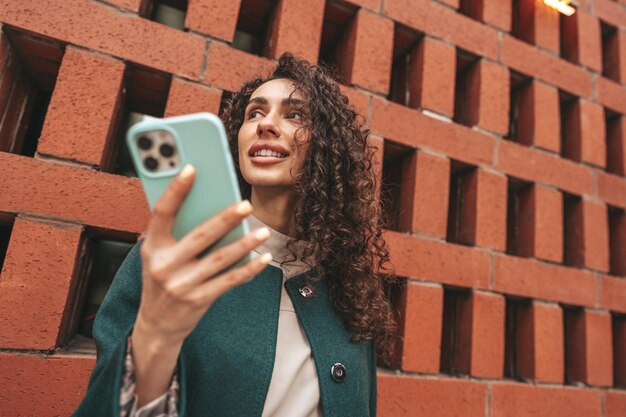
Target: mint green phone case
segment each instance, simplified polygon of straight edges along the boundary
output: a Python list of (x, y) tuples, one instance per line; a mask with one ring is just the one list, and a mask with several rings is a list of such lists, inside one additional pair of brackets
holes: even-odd
[[(224, 127), (221, 121), (216, 115), (209, 113), (196, 113), (187, 115), (164, 118), (149, 118), (132, 126), (128, 131), (126, 139), (132, 160), (143, 186), (151, 210), (171, 181), (187, 163), (191, 163), (196, 170), (195, 181), (178, 212), (173, 226), (172, 235), (178, 241), (194, 228), (226, 207), (242, 199), (234, 166)], [(160, 172), (150, 172), (141, 161), (136, 139), (145, 133), (159, 130), (169, 132), (173, 137), (180, 160), (176, 167)], [(213, 245), (197, 256), (202, 257), (215, 250), (239, 239), (249, 232), (248, 220), (244, 220)], [(239, 266), (256, 257), (256, 253), (252, 251), (232, 266)]]

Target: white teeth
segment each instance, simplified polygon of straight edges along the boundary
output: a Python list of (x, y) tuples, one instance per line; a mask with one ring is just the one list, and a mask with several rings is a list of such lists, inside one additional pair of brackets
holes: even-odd
[(268, 149), (262, 149), (262, 150), (255, 152), (256, 153), (252, 156), (271, 156), (283, 158), (287, 156), (286, 155), (275, 152)]

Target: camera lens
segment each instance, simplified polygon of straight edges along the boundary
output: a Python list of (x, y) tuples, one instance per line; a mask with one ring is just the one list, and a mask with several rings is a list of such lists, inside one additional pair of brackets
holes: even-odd
[(161, 154), (165, 157), (170, 157), (172, 156), (174, 152), (174, 148), (171, 145), (167, 144), (162, 144), (159, 149)]
[(141, 137), (140, 137), (138, 141), (138, 145), (141, 149), (145, 150), (149, 150), (151, 148), (152, 144), (152, 141), (147, 137), (143, 136)]
[(156, 170), (158, 166), (158, 162), (155, 158), (151, 157), (147, 157), (144, 161), (146, 168), (152, 171)]

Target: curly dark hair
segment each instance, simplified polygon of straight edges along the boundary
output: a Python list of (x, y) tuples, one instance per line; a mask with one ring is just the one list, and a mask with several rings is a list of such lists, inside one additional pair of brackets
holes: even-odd
[[(277, 67), (267, 78), (259, 76), (245, 83), (240, 90), (225, 98), (220, 116), (225, 126), (238, 176), (243, 198), (251, 198), (251, 186), (243, 178), (239, 167), (238, 148), (238, 132), (244, 121), (245, 109), (253, 92), (266, 81), (283, 78), (291, 80), (308, 103), (302, 128), (310, 131), (310, 147), (302, 171), (294, 177), (293, 191), (295, 198), (294, 219), (296, 229), (294, 239), (307, 241), (302, 260), (315, 269), (314, 279), (327, 278), (330, 300), (333, 306), (341, 315), (346, 326), (352, 332), (352, 341), (375, 340), (377, 353), (382, 362), (390, 364), (394, 354), (397, 325), (391, 305), (386, 295), (386, 282), (395, 283), (397, 278), (393, 269), (385, 265), (390, 264), (388, 249), (382, 236), (383, 214), (376, 192), (377, 179), (372, 167), (376, 148), (366, 142), (370, 131), (362, 127), (359, 116), (340, 89), (328, 67), (314, 65), (289, 53), (280, 55)], [(288, 262), (297, 258), (293, 248), (293, 239), (286, 244), (293, 257)]]

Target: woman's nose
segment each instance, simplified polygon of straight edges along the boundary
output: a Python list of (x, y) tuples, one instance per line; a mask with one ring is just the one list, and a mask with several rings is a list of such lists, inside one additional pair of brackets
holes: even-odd
[(257, 127), (257, 134), (259, 137), (268, 135), (276, 137), (280, 136), (280, 130), (275, 122), (273, 118), (268, 115), (258, 122)]

